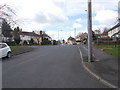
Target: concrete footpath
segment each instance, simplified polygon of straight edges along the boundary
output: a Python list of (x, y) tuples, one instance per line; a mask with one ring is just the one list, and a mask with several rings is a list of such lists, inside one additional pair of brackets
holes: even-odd
[(94, 61), (90, 63), (86, 60), (88, 60), (88, 56), (87, 55), (88, 51), (87, 46), (83, 45), (81, 45), (78, 47), (79, 49), (82, 60), (82, 63), (85, 69), (93, 76), (106, 85), (111, 88), (117, 88), (119, 87), (119, 83), (118, 80), (119, 82), (118, 73), (118, 63), (119, 63), (118, 61), (119, 59), (113, 56), (109, 55), (102, 51), (95, 48), (93, 48), (93, 59)]

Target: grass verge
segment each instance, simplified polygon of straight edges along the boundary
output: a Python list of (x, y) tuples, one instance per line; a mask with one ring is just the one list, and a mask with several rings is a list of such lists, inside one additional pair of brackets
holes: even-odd
[(16, 51), (17, 51), (25, 47), (26, 46), (10, 46), (10, 47), (13, 52)]
[(100, 46), (96, 46), (96, 48), (100, 49), (107, 53), (108, 54), (115, 56), (120, 58), (120, 45), (117, 45), (116, 47), (113, 45), (98, 45)]

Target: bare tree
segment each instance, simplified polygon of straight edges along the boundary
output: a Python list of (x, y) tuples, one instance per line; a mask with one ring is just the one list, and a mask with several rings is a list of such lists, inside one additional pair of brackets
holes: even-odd
[(6, 5), (0, 5), (0, 23), (1, 25), (4, 20), (11, 26), (14, 26), (16, 24), (16, 20), (12, 19), (14, 18), (15, 15), (16, 17), (15, 11), (14, 13), (13, 9), (11, 9), (8, 5), (4, 4)]
[(109, 29), (106, 27), (103, 28), (103, 33), (106, 33)]

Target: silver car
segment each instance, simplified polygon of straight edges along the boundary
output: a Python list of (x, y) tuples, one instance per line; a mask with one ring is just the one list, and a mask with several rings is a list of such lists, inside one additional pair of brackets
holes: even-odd
[(11, 50), (9, 46), (5, 43), (0, 43), (0, 58), (6, 57), (9, 58), (11, 57)]

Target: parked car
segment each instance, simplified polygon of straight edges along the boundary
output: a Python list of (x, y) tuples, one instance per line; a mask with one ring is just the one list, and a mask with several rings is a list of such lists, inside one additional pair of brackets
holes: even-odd
[(77, 45), (77, 43), (75, 42), (73, 42), (73, 45)]
[(9, 46), (5, 43), (0, 43), (0, 58), (6, 57), (9, 58), (11, 57), (11, 50)]
[(66, 41), (65, 44), (68, 44)]

